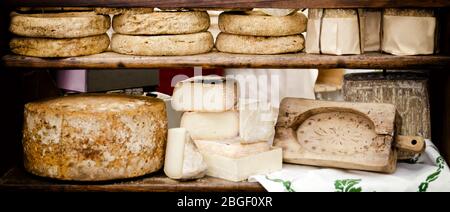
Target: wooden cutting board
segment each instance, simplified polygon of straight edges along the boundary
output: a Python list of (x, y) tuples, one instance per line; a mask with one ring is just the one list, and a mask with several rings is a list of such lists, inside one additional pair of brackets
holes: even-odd
[(283, 160), (288, 163), (361, 170), (390, 173), (395, 172), (397, 160), (397, 152), (399, 148), (422, 153), (425, 147), (423, 138), (418, 137), (396, 136), (395, 129), (396, 110), (394, 105), (387, 104), (332, 102), (290, 98), (286, 98), (282, 101), (275, 134), (274, 145), (283, 149)]

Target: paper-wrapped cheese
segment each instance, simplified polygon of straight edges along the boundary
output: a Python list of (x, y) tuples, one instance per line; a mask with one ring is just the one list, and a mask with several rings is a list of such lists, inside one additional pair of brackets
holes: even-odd
[(30, 103), (25, 106), (25, 115), (23, 145), (24, 151), (24, 163), (26, 170), (36, 175), (64, 180), (89, 181), (97, 181), (136, 177), (154, 172), (160, 169), (163, 165), (167, 131), (167, 121), (164, 101), (155, 98), (145, 97), (137, 97), (118, 95), (82, 95), (65, 97)]
[(383, 28), (382, 51), (396, 55), (424, 55), (433, 54), (435, 51), (436, 23), (436, 18), (433, 10), (429, 9), (385, 9), (383, 17)]

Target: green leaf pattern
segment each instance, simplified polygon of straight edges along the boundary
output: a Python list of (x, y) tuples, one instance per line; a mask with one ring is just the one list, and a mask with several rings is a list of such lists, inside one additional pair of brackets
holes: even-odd
[(441, 173), (445, 166), (444, 164), (445, 164), (444, 158), (441, 156), (440, 156), (436, 159), (436, 163), (438, 167), (438, 169), (427, 177), (427, 179), (419, 185), (418, 190), (419, 188), (418, 192), (427, 192), (428, 188), (430, 183), (438, 179)]
[(336, 180), (334, 185), (335, 185), (336, 192), (361, 192), (363, 188), (359, 187), (355, 187), (361, 182), (361, 179), (344, 179), (342, 180)]
[(292, 182), (290, 181), (286, 181), (279, 179), (271, 179), (267, 176), (266, 175), (266, 179), (274, 182), (281, 183), (284, 187), (287, 192), (296, 192), (292, 187)]

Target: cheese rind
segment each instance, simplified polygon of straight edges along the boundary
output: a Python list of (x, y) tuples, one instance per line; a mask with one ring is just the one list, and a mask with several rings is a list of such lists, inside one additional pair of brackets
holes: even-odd
[(188, 133), (186, 129), (182, 128), (174, 128), (169, 130), (168, 135), (168, 139), (165, 158), (164, 171), (169, 178), (182, 180), (186, 180), (202, 178), (206, 174), (207, 166), (204, 161), (202, 156), (193, 142)]
[(200, 152), (206, 152), (212, 154), (218, 155), (231, 158), (239, 158), (244, 157), (263, 152), (270, 150), (270, 145), (266, 142), (260, 142), (248, 144), (242, 144), (241, 138), (237, 137), (232, 139), (220, 140), (196, 140), (194, 141)]
[(26, 170), (36, 175), (64, 180), (87, 181), (98, 181), (137, 177), (157, 171), (162, 167), (164, 160), (164, 149), (166, 144), (167, 128), (167, 122), (164, 102), (158, 99), (147, 97), (134, 97), (119, 95), (81, 95), (53, 99), (39, 102), (30, 103), (25, 106), (25, 115), (23, 144), (24, 152), (24, 165)]
[(181, 81), (176, 84), (172, 98), (172, 106), (174, 110), (181, 111), (208, 112), (224, 112), (230, 110), (234, 110), (237, 103), (238, 93), (237, 82), (232, 79), (227, 79), (222, 77), (210, 76), (200, 76)]
[(238, 136), (239, 132), (239, 116), (238, 112), (234, 111), (226, 111), (228, 112), (213, 113), (191, 112), (185, 112), (182, 117), (180, 126), (187, 129), (191, 136), (195, 140), (219, 140), (233, 138)]

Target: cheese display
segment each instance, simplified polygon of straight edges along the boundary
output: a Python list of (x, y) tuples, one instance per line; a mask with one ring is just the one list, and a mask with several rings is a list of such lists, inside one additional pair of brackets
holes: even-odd
[(194, 141), (196, 145), (201, 152), (208, 152), (208, 153), (222, 156), (232, 158), (238, 158), (243, 157), (254, 154), (265, 152), (271, 150), (271, 145), (267, 142), (260, 142), (248, 144), (243, 144), (241, 138), (235, 136), (235, 138), (219, 140), (196, 140)]
[(385, 52), (396, 55), (426, 55), (435, 53), (435, 41), (436, 35), (437, 21), (433, 9), (396, 9), (390, 8), (384, 10), (383, 17), (383, 27), (382, 50)]
[(165, 157), (164, 171), (167, 176), (173, 179), (186, 180), (201, 178), (206, 175), (207, 166), (203, 159), (203, 157), (195, 145), (186, 129), (182, 128), (173, 128), (168, 131), (168, 138)]
[(266, 142), (271, 141), (275, 133), (275, 126), (277, 118), (277, 112), (269, 103), (265, 103), (254, 100), (241, 100), (239, 106), (239, 137), (243, 140), (240, 142), (245, 143)]
[(79, 38), (58, 39), (48, 38), (37, 38), (19, 37), (13, 38), (10, 42), (10, 48), (13, 53), (21, 55), (37, 57), (67, 57), (88, 55), (100, 53), (107, 50), (109, 46), (110, 42), (109, 38), (107, 34), (102, 35)]
[(239, 113), (236, 111), (229, 111), (225, 112), (212, 113), (200, 112), (185, 112), (182, 117), (180, 126), (187, 129), (191, 136), (195, 140), (217, 140), (233, 138), (239, 136)]
[(357, 9), (309, 9), (308, 14), (308, 31), (306, 37), (306, 44), (305, 51), (308, 53), (340, 55), (359, 54), (364, 53), (364, 34), (363, 30), (365, 21), (363, 20), (363, 10)]
[(233, 110), (236, 108), (238, 96), (238, 89), (237, 82), (232, 79), (227, 79), (222, 77), (210, 76), (200, 76), (178, 82), (175, 87), (172, 99), (172, 106), (174, 110), (181, 111), (210, 112), (224, 112), (229, 110)]
[(20, 36), (29, 37), (61, 38), (78, 38), (104, 34), (109, 30), (111, 21), (109, 16), (99, 15), (93, 12), (68, 12), (64, 13), (52, 13), (30, 14), (24, 14), (12, 13), (11, 20), (10, 31), (15, 34)]
[(301, 13), (293, 13), (287, 16), (270, 16), (260, 11), (252, 11), (248, 12), (226, 12), (219, 15), (219, 26), (221, 31), (230, 34), (242, 35), (257, 36), (279, 36), (298, 35), (306, 31), (307, 20), (306, 16)]
[(200, 33), (181, 35), (172, 35), (150, 36), (134, 36), (130, 35), (114, 34), (111, 41), (111, 48), (114, 52), (131, 55), (156, 56), (167, 56), (190, 55), (205, 53), (210, 51), (214, 46), (212, 34), (208, 32), (202, 32)]
[(304, 49), (304, 38), (302, 34), (296, 35), (277, 37), (263, 37), (249, 36), (228, 34), (223, 32), (218, 35), (216, 42), (216, 48), (222, 52), (242, 54), (271, 54), (292, 53), (299, 52)]
[(93, 95), (78, 95), (35, 102), (26, 104), (24, 115), (25, 119), (23, 131), (24, 165), (26, 170), (31, 173), (40, 176), (64, 180), (87, 181), (97, 181), (136, 177), (154, 172), (162, 168), (166, 143), (167, 129), (167, 121), (164, 101), (154, 98), (117, 95)]
[(197, 33), (207, 31), (210, 25), (210, 18), (207, 12), (195, 11), (188, 12), (159, 12), (135, 14), (126, 13), (113, 17), (113, 25), (114, 31), (121, 34), (136, 35), (162, 35), (185, 34)]

